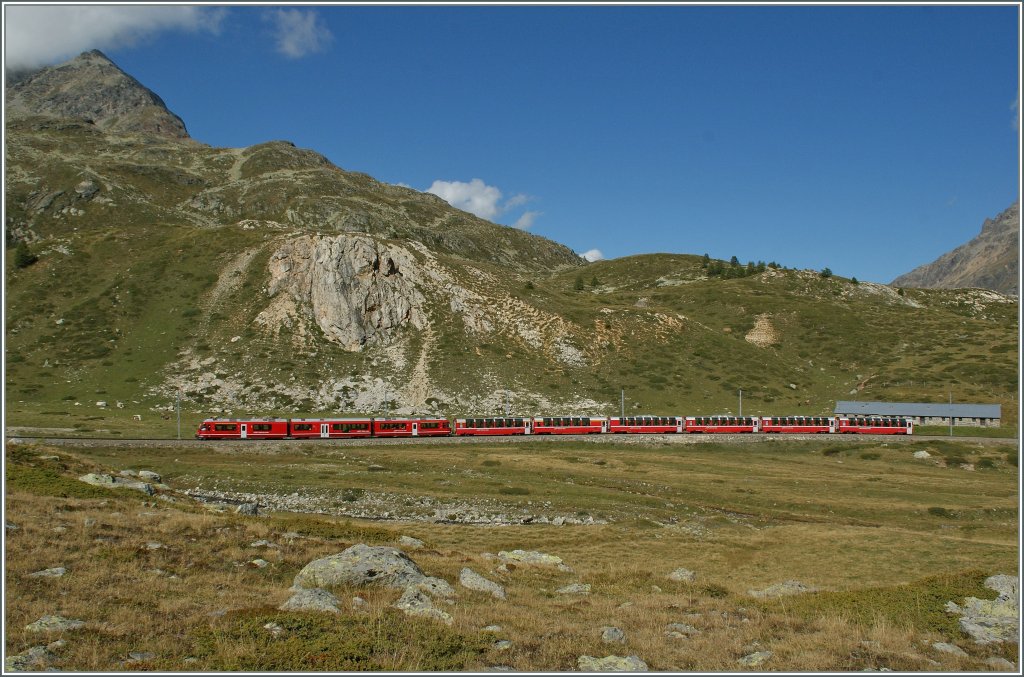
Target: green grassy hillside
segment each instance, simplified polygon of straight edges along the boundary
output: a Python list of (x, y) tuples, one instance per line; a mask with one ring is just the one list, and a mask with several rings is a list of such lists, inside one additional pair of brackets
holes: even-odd
[[(939, 401), (1000, 402), (1008, 425), (1016, 426), (1018, 310), (1015, 300), (979, 290), (905, 290), (774, 267), (745, 276), (713, 275), (698, 256), (655, 254), (585, 264), (567, 248), (527, 233), (480, 220), (428, 195), (339, 169), (317, 154), (280, 141), (242, 149), (216, 149), (198, 143), (105, 135), (84, 123), (27, 118), (8, 121), (6, 329), (6, 412), (8, 425), (65, 429), (85, 433), (175, 435), (174, 402), (180, 391), (186, 435), (202, 417), (218, 414), (281, 415), (406, 412), (458, 415), (499, 412), (617, 414), (623, 389), (627, 413), (710, 414), (736, 412), (741, 388), (744, 414), (830, 413), (837, 399)], [(395, 326), (359, 351), (347, 351), (318, 328), (312, 308), (269, 290), (271, 259), (306, 236), (333, 238), (347, 233), (405, 253), (412, 267), (402, 272), (422, 299), (423, 326)], [(11, 244), (26, 241), (38, 261), (19, 268)]]

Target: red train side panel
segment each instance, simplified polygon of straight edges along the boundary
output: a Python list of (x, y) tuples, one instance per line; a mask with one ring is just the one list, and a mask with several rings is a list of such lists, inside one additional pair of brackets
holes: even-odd
[(710, 416), (712, 417), (685, 417), (685, 428), (687, 433), (755, 433), (759, 431), (760, 419), (753, 417)]
[(835, 432), (835, 419), (831, 417), (790, 416), (786, 417), (761, 417), (760, 432), (770, 433), (811, 434)]
[(538, 417), (533, 419), (533, 434), (572, 434), (576, 435), (589, 434), (599, 434), (608, 430), (608, 419), (597, 417)]
[(200, 426), (196, 433), (196, 439), (285, 439), (289, 434), (289, 419), (206, 419)]
[(432, 436), (446, 436), (451, 434), (450, 423), (445, 419), (373, 419), (372, 428), (374, 437), (409, 437)]
[(660, 434), (681, 433), (685, 432), (685, 419), (681, 416), (631, 416), (629, 417), (613, 417), (609, 419), (608, 432), (613, 433), (648, 434)]
[(525, 435), (532, 434), (532, 428), (530, 419), (521, 417), (484, 417), (482, 418), (472, 418), (456, 419), (454, 432), (455, 436), (510, 435)]
[(913, 421), (908, 419), (881, 417), (839, 417), (837, 421), (837, 432), (849, 434), (900, 434), (909, 435), (913, 433)]

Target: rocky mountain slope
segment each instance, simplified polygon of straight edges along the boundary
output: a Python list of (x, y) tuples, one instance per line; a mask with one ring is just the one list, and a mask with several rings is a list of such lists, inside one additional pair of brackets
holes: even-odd
[(938, 288), (982, 288), (995, 290), (1006, 294), (1019, 295), (1019, 203), (1015, 203), (993, 219), (985, 219), (980, 234), (967, 243), (943, 255), (931, 263), (923, 265), (895, 279), (893, 285), (905, 287)]
[(435, 413), (445, 415), (559, 412), (616, 413), (624, 389), (628, 413), (720, 413), (733, 410), (741, 388), (745, 413), (829, 412), (834, 401), (858, 392), (876, 399), (944, 397), (952, 386), (961, 400), (1014, 402), (1017, 381), (1016, 306), (1011, 298), (981, 291), (907, 291), (774, 267), (740, 277), (714, 277), (695, 255), (650, 255), (586, 264), (568, 248), (546, 239), (479, 219), (432, 196), (341, 169), (317, 153), (280, 140), (245, 148), (214, 148), (176, 134), (154, 133), (135, 122), (148, 99), (118, 86), (118, 101), (143, 101), (137, 106), (110, 103), (110, 117), (85, 119), (76, 112), (106, 107), (93, 103), (26, 104), (33, 81), (90, 99), (116, 66), (94, 52), (17, 82), (8, 96), (6, 198), (8, 243), (27, 242), (39, 261), (20, 268), (8, 252), (6, 349), (8, 422), (89, 430), (110, 421), (171, 409), (180, 395), (187, 417), (221, 414)]

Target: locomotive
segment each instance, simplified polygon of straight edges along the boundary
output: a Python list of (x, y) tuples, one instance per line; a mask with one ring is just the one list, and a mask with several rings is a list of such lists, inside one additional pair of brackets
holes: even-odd
[(466, 436), (651, 434), (863, 434), (912, 435), (913, 421), (898, 417), (832, 417), (810, 416), (759, 417), (721, 416), (651, 416), (618, 417), (558, 416), (518, 417), (469, 417), (450, 420), (443, 418), (209, 418), (200, 424), (195, 437), (202, 440), (230, 439), (328, 439)]

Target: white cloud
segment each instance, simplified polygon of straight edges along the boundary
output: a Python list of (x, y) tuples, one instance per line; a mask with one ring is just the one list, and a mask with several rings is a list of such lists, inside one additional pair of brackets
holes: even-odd
[(475, 178), (468, 182), (435, 180), (426, 192), (439, 196), (454, 207), (472, 213), (481, 218), (493, 220), (501, 211), (498, 203), (503, 195), (498, 188), (485, 184), (481, 179)]
[(604, 259), (604, 256), (600, 250), (595, 248), (582, 253), (580, 256), (589, 262), (594, 262), (599, 261)]
[(141, 40), (167, 30), (218, 34), (226, 11), (220, 8), (185, 6), (112, 6), (45, 5), (15, 6), (4, 6), (4, 25), (5, 62), (7, 69), (35, 68), (60, 62), (91, 49), (109, 50), (132, 46)]
[(325, 51), (333, 40), (333, 35), (318, 14), (314, 11), (283, 9), (269, 12), (266, 17), (273, 25), (277, 51), (290, 58), (300, 58), (309, 54)]
[(532, 227), (537, 217), (541, 215), (543, 212), (535, 211), (525, 211), (512, 225), (512, 227), (523, 230), (527, 230)]

